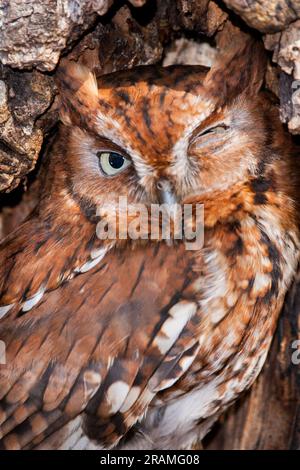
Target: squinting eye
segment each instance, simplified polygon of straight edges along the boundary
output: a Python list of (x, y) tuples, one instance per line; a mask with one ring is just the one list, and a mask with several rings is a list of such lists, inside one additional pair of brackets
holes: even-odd
[(127, 168), (132, 163), (128, 159), (124, 157), (120, 154), (116, 152), (108, 151), (103, 151), (96, 153), (99, 159), (99, 163), (102, 171), (105, 175), (109, 176), (113, 176), (121, 172)]
[(209, 134), (220, 134), (225, 132), (225, 131), (230, 128), (227, 125), (223, 124), (216, 126), (205, 130), (201, 133), (198, 135), (203, 136)]

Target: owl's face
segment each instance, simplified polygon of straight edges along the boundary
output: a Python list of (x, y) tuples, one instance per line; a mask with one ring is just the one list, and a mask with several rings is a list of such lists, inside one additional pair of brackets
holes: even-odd
[[(249, 92), (251, 79), (239, 85), (240, 74), (229, 68), (222, 73), (229, 76), (226, 86), (218, 82), (220, 70), (216, 68), (208, 72), (200, 66), (178, 66), (166, 68), (150, 66), (103, 76), (97, 83), (90, 72), (76, 65), (69, 65), (67, 71), (63, 69), (62, 94), (63, 107), (62, 120), (67, 126), (67, 153), (70, 157), (68, 168), (74, 192), (80, 196), (90, 197), (98, 204), (116, 201), (123, 194), (132, 202), (150, 203), (159, 201), (170, 200), (181, 203), (190, 195), (200, 195), (220, 189), (224, 189), (255, 174), (260, 158), (260, 150), (263, 146), (264, 124), (261, 112), (257, 112), (257, 90)], [(231, 77), (235, 73), (239, 80)]]

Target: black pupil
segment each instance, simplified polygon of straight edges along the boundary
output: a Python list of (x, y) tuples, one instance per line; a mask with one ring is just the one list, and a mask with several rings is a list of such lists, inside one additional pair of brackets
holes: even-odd
[(109, 156), (109, 163), (111, 167), (115, 169), (119, 169), (123, 166), (124, 162), (124, 157), (116, 153), (112, 152), (111, 152)]

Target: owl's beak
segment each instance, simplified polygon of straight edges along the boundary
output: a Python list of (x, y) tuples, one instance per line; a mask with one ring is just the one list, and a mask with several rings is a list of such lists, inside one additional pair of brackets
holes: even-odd
[[(176, 227), (178, 200), (176, 194), (172, 185), (167, 179), (161, 179), (157, 182), (158, 198), (160, 204), (164, 204), (164, 208), (168, 214), (169, 220), (173, 222), (174, 227)], [(170, 238), (166, 238), (166, 242), (168, 245), (172, 245), (172, 238), (170, 234)]]
[(174, 192), (172, 185), (167, 179), (162, 179), (157, 182), (158, 195), (159, 201), (162, 204), (170, 205), (171, 206), (177, 203), (178, 201), (175, 193)]

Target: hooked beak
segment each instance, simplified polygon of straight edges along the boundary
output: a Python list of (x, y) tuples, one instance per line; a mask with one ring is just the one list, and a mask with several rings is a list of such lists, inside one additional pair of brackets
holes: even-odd
[(171, 206), (177, 203), (178, 201), (171, 184), (168, 180), (164, 179), (162, 179), (157, 182), (158, 195), (159, 201), (162, 204), (166, 204)]
[(176, 230), (177, 230), (178, 208), (178, 200), (174, 191), (172, 184), (166, 179), (160, 179), (157, 183), (158, 195), (159, 203), (164, 205), (164, 209), (168, 215), (169, 220), (173, 222), (172, 226), (174, 231), (173, 237), (170, 232), (170, 238), (166, 238), (166, 243), (170, 246), (172, 245), (172, 241)]

